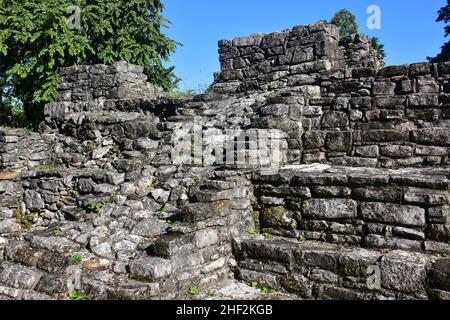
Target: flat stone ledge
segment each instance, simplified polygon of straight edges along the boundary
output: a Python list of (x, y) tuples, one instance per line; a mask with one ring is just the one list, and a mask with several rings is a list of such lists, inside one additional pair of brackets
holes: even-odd
[(259, 182), (271, 182), (278, 181), (279, 183), (297, 180), (301, 183), (322, 185), (321, 184), (335, 183), (344, 185), (349, 183), (356, 182), (361, 185), (386, 184), (394, 184), (409, 187), (427, 188), (448, 191), (450, 184), (450, 168), (407, 168), (396, 170), (359, 167), (353, 167), (333, 166), (322, 164), (313, 164), (311, 165), (294, 165), (281, 167), (279, 171), (275, 172), (269, 173), (264, 170), (254, 173), (253, 178)]

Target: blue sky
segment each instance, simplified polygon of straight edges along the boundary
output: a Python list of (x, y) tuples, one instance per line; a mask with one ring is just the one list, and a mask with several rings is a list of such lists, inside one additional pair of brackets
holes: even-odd
[[(302, 24), (307, 24), (323, 19), (331, 19), (334, 14), (344, 7), (356, 15), (360, 26), (360, 32), (379, 37), (384, 45), (387, 55), (387, 64), (392, 65), (425, 61), (427, 56), (436, 55), (445, 41), (443, 23), (436, 23), (437, 10), (446, 4), (446, 0), (289, 0), (281, 0), (275, 1), (259, 0), (162, 0), (166, 7), (164, 15), (173, 23), (165, 33), (183, 45), (172, 56), (168, 65), (176, 65), (175, 73), (181, 79), (180, 90), (191, 89), (200, 90), (212, 82), (214, 72), (220, 70), (218, 59), (217, 46), (218, 39), (229, 39), (239, 36), (246, 36), (253, 33), (278, 31)], [(382, 30), (368, 30), (366, 26), (368, 16), (366, 12), (369, 5), (377, 5), (381, 8)]]

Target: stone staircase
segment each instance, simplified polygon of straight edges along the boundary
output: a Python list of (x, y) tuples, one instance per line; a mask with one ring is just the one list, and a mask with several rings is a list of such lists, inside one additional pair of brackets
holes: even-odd
[(448, 278), (450, 259), (443, 259), (450, 254), (449, 231), (449, 169), (413, 169), (389, 170), (366, 168), (333, 167), (328, 165), (288, 166), (275, 175), (255, 174), (253, 178), (258, 203), (255, 208), (259, 217), (259, 229), (252, 236), (234, 238), (233, 251), (239, 267), (238, 277), (248, 283), (256, 283), (283, 291), (291, 292), (308, 299), (449, 299), (449, 293)]

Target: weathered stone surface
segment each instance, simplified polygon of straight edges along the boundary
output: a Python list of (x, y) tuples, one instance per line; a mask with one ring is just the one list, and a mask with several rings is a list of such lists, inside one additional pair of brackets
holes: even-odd
[(351, 195), (352, 191), (350, 188), (344, 187), (334, 187), (336, 186), (325, 187), (317, 186), (312, 188), (312, 191), (315, 196), (319, 198), (338, 197), (343, 197), (343, 198), (347, 197)]
[(187, 206), (184, 212), (183, 218), (185, 221), (194, 222), (202, 221), (215, 216), (225, 215), (228, 211), (228, 201), (215, 201), (217, 202), (203, 203), (192, 203)]
[(353, 193), (357, 198), (370, 201), (382, 201), (387, 202), (394, 203), (400, 200), (402, 196), (401, 192), (398, 188), (394, 187), (366, 187), (362, 188), (357, 188), (353, 189)]
[(409, 253), (402, 251), (392, 251), (383, 257), (380, 265), (382, 286), (386, 288), (407, 293), (418, 294), (425, 292), (426, 280), (426, 268), (427, 260), (423, 255), (415, 253)]
[(336, 252), (332, 251), (312, 250), (304, 250), (300, 249), (300, 251), (296, 251), (295, 255), (297, 263), (300, 265), (304, 265), (313, 267), (317, 267), (334, 272), (336, 272), (337, 268), (337, 257)]
[(339, 260), (340, 272), (346, 276), (358, 276), (367, 277), (368, 273), (369, 266), (377, 265), (376, 264), (380, 257), (380, 253), (375, 252), (364, 249), (355, 249), (353, 250), (347, 250), (343, 252), (339, 255)]
[(206, 230), (200, 231), (195, 234), (195, 242), (197, 247), (201, 249), (207, 247), (211, 246), (215, 244), (219, 241), (219, 238), (216, 230), (212, 229), (208, 230)]
[(420, 129), (413, 133), (413, 139), (417, 142), (423, 144), (433, 144), (437, 146), (446, 146), (450, 145), (450, 139), (449, 130), (446, 128), (433, 128), (431, 129)]
[(167, 223), (164, 221), (154, 218), (150, 218), (152, 219), (146, 219), (138, 223), (134, 228), (132, 232), (133, 235), (135, 235), (148, 238), (153, 238), (159, 235), (164, 232), (167, 228)]
[[(408, 102), (409, 106), (414, 107), (416, 107), (437, 106), (439, 103), (438, 99), (438, 95), (434, 94), (413, 94), (408, 97)], [(429, 90), (433, 88), (429, 87), (424, 90)]]
[(352, 136), (351, 132), (335, 132), (327, 134), (327, 139), (326, 146), (329, 151), (342, 152), (348, 152), (351, 150), (352, 142)]
[(24, 196), (24, 200), (26, 205), (29, 210), (34, 211), (38, 211), (44, 208), (45, 206), (44, 202), (40, 194), (34, 191), (30, 190), (29, 190), (25, 192)]
[(428, 189), (414, 188), (408, 188), (404, 193), (404, 198), (405, 202), (410, 203), (416, 204), (435, 205), (445, 205), (450, 203), (450, 197), (448, 192), (438, 191), (433, 191)]
[(303, 215), (308, 218), (315, 219), (349, 219), (356, 218), (357, 214), (357, 204), (354, 200), (340, 199), (312, 199), (304, 203), (303, 211)]
[(33, 236), (31, 240), (31, 245), (34, 247), (48, 250), (53, 252), (63, 254), (61, 253), (66, 253), (73, 252), (79, 249), (79, 245), (65, 238), (51, 237)]
[(367, 146), (357, 147), (355, 151), (355, 154), (359, 156), (367, 157), (372, 158), (378, 158), (379, 154), (379, 147), (376, 145), (372, 145), (374, 146)]
[(380, 150), (380, 154), (387, 157), (394, 158), (404, 158), (411, 157), (413, 152), (413, 148), (411, 146), (391, 145), (390, 146), (382, 147)]
[(430, 279), (432, 288), (448, 291), (450, 291), (450, 259), (441, 259), (434, 263), (430, 272)]
[(339, 128), (348, 127), (349, 123), (348, 117), (345, 113), (341, 112), (329, 112), (324, 115), (322, 122), (322, 126), (325, 128)]
[(40, 255), (39, 259), (37, 262), (37, 267), (42, 270), (52, 273), (61, 273), (65, 272), (66, 268), (69, 267), (70, 261), (69, 257), (61, 255), (57, 253), (49, 252), (45, 252), (44, 254)]
[(147, 258), (136, 260), (131, 261), (129, 264), (130, 271), (132, 275), (154, 281), (163, 278), (168, 277), (172, 272), (172, 267), (170, 261), (163, 259), (150, 257), (152, 258)]
[(370, 248), (389, 249), (395, 249), (409, 251), (421, 251), (422, 247), (422, 242), (420, 241), (411, 240), (399, 238), (394, 238), (382, 236), (381, 235), (369, 234), (364, 239), (364, 245)]
[(396, 86), (395, 83), (391, 82), (375, 82), (373, 88), (373, 94), (376, 95), (394, 95), (394, 91)]
[(419, 207), (381, 203), (361, 203), (361, 213), (364, 219), (392, 224), (408, 226), (425, 227), (426, 225), (425, 214), (425, 210)]
[(11, 233), (17, 232), (18, 231), (22, 228), (21, 227), (17, 222), (15, 219), (9, 219), (1, 221), (0, 222), (0, 234)]
[(297, 224), (293, 218), (293, 214), (281, 206), (276, 207), (271, 207), (264, 210), (261, 215), (261, 223), (262, 227), (269, 228), (278, 228), (290, 230), (294, 230), (296, 228)]
[(403, 131), (405, 132), (394, 130), (373, 130), (369, 131), (364, 131), (361, 133), (362, 141), (365, 142), (374, 142), (372, 143), (381, 142), (390, 142), (403, 141), (407, 141), (409, 137), (409, 132)]
[(428, 215), (431, 223), (444, 224), (450, 224), (450, 207), (448, 206), (443, 206), (441, 207), (435, 207), (428, 209)]
[(425, 240), (425, 233), (417, 230), (408, 228), (400, 227), (395, 227), (393, 230), (393, 235), (408, 239), (417, 240)]
[(237, 188), (235, 189), (227, 190), (218, 192), (202, 191), (196, 194), (197, 199), (201, 202), (212, 202), (224, 200), (229, 200), (235, 198), (244, 198), (247, 194), (247, 190), (241, 188)]
[(28, 268), (21, 266), (13, 265), (8, 266), (3, 266), (3, 270), (0, 274), (0, 283), (2, 283), (13, 288), (19, 289), (33, 289), (39, 280), (42, 275), (42, 273), (36, 270)]
[(303, 138), (304, 147), (308, 149), (313, 149), (322, 147), (325, 145), (325, 141), (327, 133), (323, 131), (308, 131), (304, 133)]
[(35, 288), (36, 292), (37, 291), (43, 292), (49, 295), (52, 295), (64, 293), (66, 290), (66, 283), (63, 278), (60, 277), (55, 275), (49, 275), (45, 274), (47, 275), (43, 275), (37, 284)]

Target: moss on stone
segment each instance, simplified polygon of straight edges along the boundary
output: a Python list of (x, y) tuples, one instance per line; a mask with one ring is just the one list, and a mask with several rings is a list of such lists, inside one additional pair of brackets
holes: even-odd
[(281, 283), (284, 289), (285, 289), (289, 292), (292, 292), (300, 295), (301, 296), (306, 297), (307, 295), (307, 290), (306, 283), (303, 283), (297, 279), (296, 278), (296, 277), (290, 274), (286, 274), (281, 280)]
[(283, 217), (285, 210), (285, 208), (281, 206), (277, 207), (274, 207), (268, 208), (264, 211), (264, 215), (265, 219), (267, 219), (275, 221), (281, 221)]
[(259, 211), (253, 211), (252, 216), (252, 218), (254, 222), (255, 226), (255, 230), (260, 230), (260, 220), (261, 212)]
[(15, 214), (16, 220), (22, 227), (22, 228), (27, 230), (30, 229), (33, 225), (35, 214), (31, 213), (26, 214), (22, 213), (20, 209), (19, 208), (15, 210)]
[(277, 207), (266, 208), (263, 212), (262, 217), (263, 226), (266, 227), (281, 227), (285, 225), (285, 221), (284, 217), (285, 213), (285, 208), (281, 206)]

